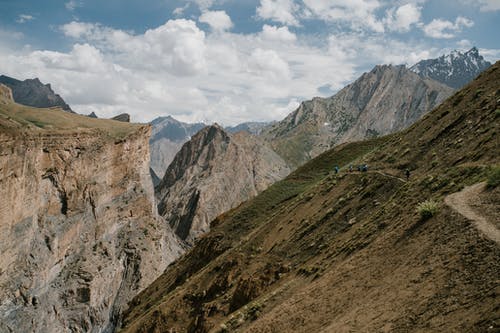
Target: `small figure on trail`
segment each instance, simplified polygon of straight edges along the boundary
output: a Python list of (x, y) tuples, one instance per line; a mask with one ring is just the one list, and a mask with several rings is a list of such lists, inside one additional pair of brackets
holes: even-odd
[(368, 167), (367, 164), (365, 164), (362, 166), (362, 170), (363, 172), (367, 172), (368, 171)]
[(406, 180), (408, 181), (410, 176), (410, 170), (407, 168), (405, 171)]
[(335, 174), (338, 174), (339, 170), (339, 167), (337, 166), (335, 166)]
[(357, 169), (360, 173), (362, 169), (362, 166), (360, 165), (358, 165)]
[(353, 166), (351, 165), (353, 164), (349, 165), (349, 172), (352, 172), (353, 170)]

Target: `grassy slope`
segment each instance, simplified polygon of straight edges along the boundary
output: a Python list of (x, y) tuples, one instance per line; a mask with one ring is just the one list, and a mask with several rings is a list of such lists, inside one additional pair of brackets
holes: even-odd
[[(471, 223), (444, 205), (443, 197), (468, 185), (484, 180), (499, 161), (500, 64), (497, 63), (475, 81), (406, 131), (375, 140), (343, 145), (321, 155), (252, 200), (216, 219), (211, 232), (200, 240), (192, 250), (168, 269), (161, 277), (135, 299), (125, 319), (123, 332), (162, 332), (172, 328), (174, 332), (242, 331), (253, 332), (337, 332), (362, 331), (425, 332), (434, 331), (487, 332), (499, 329), (500, 308), (498, 280), (500, 273), (500, 247), (481, 236)], [(431, 198), (440, 203), (439, 214), (423, 222), (415, 211), (416, 204)], [(338, 176), (329, 171), (337, 164), (346, 168), (349, 163), (369, 163), (370, 173), (347, 173), (344, 168)], [(497, 219), (500, 212), (490, 202), (500, 202), (500, 189), (487, 192), (489, 219)], [(401, 181), (405, 167), (413, 170), (410, 182)]]
[(25, 130), (32, 132), (41, 132), (45, 133), (65, 131), (74, 131), (75, 129), (84, 130), (86, 129), (97, 130), (101, 133), (106, 134), (114, 138), (122, 138), (136, 131), (141, 125), (122, 122), (111, 120), (90, 118), (85, 116), (66, 112), (59, 108), (35, 108), (22, 105), (3, 99), (0, 102), (0, 129), (4, 132), (9, 133), (14, 133)]

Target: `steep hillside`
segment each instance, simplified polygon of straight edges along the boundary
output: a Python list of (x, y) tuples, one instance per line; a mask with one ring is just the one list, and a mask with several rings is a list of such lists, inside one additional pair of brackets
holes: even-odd
[(38, 78), (21, 81), (4, 75), (0, 75), (0, 83), (5, 85), (12, 89), (14, 99), (16, 102), (27, 106), (31, 106), (40, 108), (59, 107), (68, 112), (73, 112), (68, 104), (57, 94), (56, 95), (49, 84), (42, 84)]
[(261, 192), (274, 182), (283, 178), (290, 172), (284, 161), (265, 144), (249, 134), (242, 132), (230, 135), (217, 125), (206, 127), (199, 132), (188, 142), (182, 148), (168, 168), (162, 181), (156, 188), (156, 195), (158, 202), (159, 214), (169, 222), (179, 237), (191, 243), (195, 239), (209, 230), (209, 223), (218, 215), (236, 206)]
[(148, 149), (149, 127), (108, 120), (99, 120), (65, 112), (60, 109), (36, 109), (16, 104), (8, 97), (7, 88), (0, 85), (0, 154), (0, 332), (112, 332), (126, 303), (151, 282), (183, 251), (176, 237), (157, 215), (154, 205), (154, 193), (149, 174), (149, 153)]
[[(256, 197), (213, 221), (210, 233), (200, 239), (189, 253), (174, 263), (159, 279), (132, 301), (121, 332), (437, 332), (497, 332), (500, 328), (500, 307), (498, 277), (500, 273), (500, 246), (457, 209), (446, 204), (449, 195), (489, 178), (490, 189), (481, 189), (472, 206), (491, 226), (498, 222), (500, 195), (498, 183), (500, 144), (498, 139), (500, 115), (500, 63), (496, 63), (471, 84), (405, 131), (372, 140), (341, 145), (317, 157)], [(350, 165), (368, 164), (368, 172), (347, 171)], [(332, 172), (334, 164), (342, 167), (339, 174)], [(407, 167), (411, 172), (409, 179), (405, 180), (404, 171)], [(416, 208), (425, 201), (429, 208)]]
[(190, 140), (190, 138), (206, 125), (202, 123), (191, 124), (180, 122), (169, 116), (167, 117), (161, 117), (156, 119), (151, 122), (152, 128), (152, 135), (150, 139), (151, 161), (151, 167), (157, 176), (162, 178), (165, 172), (177, 153), (182, 147), (184, 143)]
[(303, 102), (300, 107), (282, 121), (264, 130), (262, 135), (285, 160), (293, 165), (297, 166), (340, 143), (380, 136), (401, 130), (412, 124), (440, 103), (452, 93), (452, 89), (437, 82), (427, 79), (423, 79), (403, 66), (384, 66), (375, 66), (371, 72), (363, 74), (360, 78), (330, 98), (315, 98), (310, 101)]
[(433, 79), (455, 89), (459, 89), (461, 88), (470, 82), (482, 72), (492, 65), (490, 62), (484, 60), (475, 46), (464, 54), (458, 51), (454, 51), (447, 55), (443, 55), (438, 58), (423, 60), (412, 66), (410, 70), (420, 75), (421, 77)]

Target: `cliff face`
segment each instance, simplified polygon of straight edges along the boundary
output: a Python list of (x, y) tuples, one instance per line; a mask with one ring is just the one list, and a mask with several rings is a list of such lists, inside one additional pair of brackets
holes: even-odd
[(168, 168), (162, 181), (156, 188), (156, 194), (159, 205), (159, 212), (171, 225), (179, 237), (190, 242), (209, 230), (210, 222), (219, 215), (258, 194), (274, 182), (286, 176), (290, 171), (285, 162), (265, 144), (258, 139), (245, 132), (230, 135), (217, 125), (205, 127), (184, 145)]
[(371, 72), (363, 74), (360, 78), (330, 98), (315, 98), (310, 101), (303, 102), (299, 108), (282, 121), (264, 130), (263, 135), (272, 145), (275, 150), (290, 163), (299, 165), (338, 144), (345, 142), (380, 136), (398, 131), (407, 127), (438, 105), (454, 91), (450, 88), (431, 79), (423, 79), (403, 66), (384, 66), (375, 66)]
[[(176, 238), (167, 226), (158, 218), (154, 204), (154, 194), (149, 171), (148, 139), (150, 128), (131, 124), (118, 126), (131, 126), (130, 133), (119, 138), (111, 136), (101, 129), (45, 130), (18, 122), (19, 113), (9, 112), (2, 106), (0, 110), (0, 267), (0, 332), (111, 332), (127, 302), (136, 294), (154, 280), (182, 251)], [(112, 124), (116, 122), (95, 120), (75, 115), (68, 115), (80, 121), (89, 121)], [(49, 114), (65, 112), (50, 109)]]

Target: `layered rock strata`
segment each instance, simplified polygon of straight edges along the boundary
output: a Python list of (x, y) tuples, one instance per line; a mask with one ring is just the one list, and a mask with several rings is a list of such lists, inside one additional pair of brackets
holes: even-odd
[(46, 131), (31, 128), (0, 130), (0, 332), (113, 332), (122, 311), (130, 299), (150, 283), (183, 251), (176, 237), (157, 215), (149, 169), (148, 139), (150, 130), (149, 126), (137, 126), (136, 130), (123, 138), (113, 138), (101, 131), (91, 129)]

